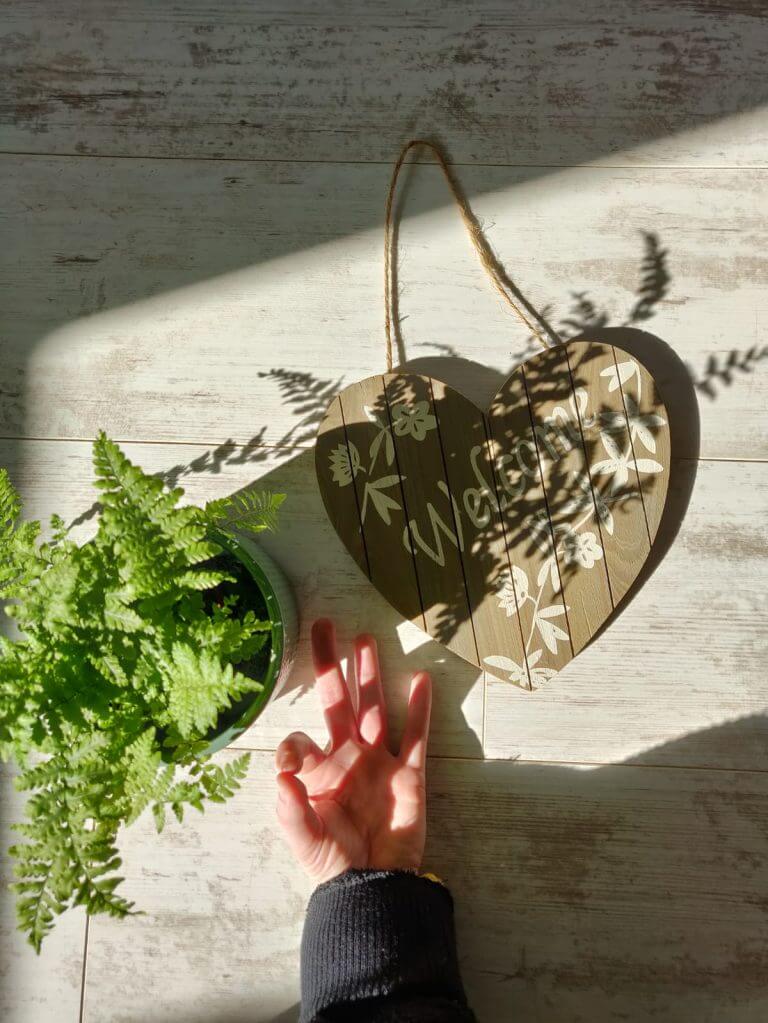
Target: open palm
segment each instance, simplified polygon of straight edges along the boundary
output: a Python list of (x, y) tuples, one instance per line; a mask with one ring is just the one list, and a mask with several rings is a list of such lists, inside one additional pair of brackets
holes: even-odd
[(425, 798), (424, 775), (431, 700), (431, 680), (425, 671), (415, 675), (411, 684), (406, 727), (397, 757), (387, 748), (387, 721), (375, 640), (367, 634), (355, 638), (354, 677), (357, 712), (338, 660), (333, 623), (323, 618), (312, 625), (312, 648), (315, 673), (330, 740), (324, 752), (305, 733), (295, 732), (282, 741), (275, 755), (278, 774), (278, 816), (294, 855), (312, 877), (324, 882), (350, 868), (417, 869), (421, 862), (425, 839)]

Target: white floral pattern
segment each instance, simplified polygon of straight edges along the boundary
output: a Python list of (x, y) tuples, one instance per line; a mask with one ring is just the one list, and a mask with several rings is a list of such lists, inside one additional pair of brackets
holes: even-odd
[[(568, 488), (565, 497), (556, 491), (556, 511), (551, 510), (549, 488), (534, 512), (523, 516), (506, 535), (507, 553), (517, 550), (522, 564), (508, 563), (495, 579), (493, 607), (511, 633), (523, 640), (523, 656), (510, 657), (503, 650), (483, 657), (483, 663), (517, 686), (536, 688), (550, 681), (570, 654), (570, 608), (565, 601), (574, 573), (606, 571), (604, 546), (618, 529), (617, 504), (637, 496), (639, 477), (664, 473), (664, 466), (655, 459), (659, 429), (668, 425), (666, 419), (640, 402), (644, 376), (635, 360), (626, 356), (600, 372), (601, 388), (578, 387), (544, 419), (541, 437), (552, 461), (565, 457), (576, 459), (582, 444), (589, 444), (590, 465), (576, 469), (569, 465), (566, 484), (561, 476), (556, 486)], [(438, 426), (437, 415), (428, 399), (363, 407), (366, 422), (356, 424), (368, 455), (366, 465), (353, 441), (336, 446), (329, 455), (331, 478), (340, 487), (347, 487), (362, 473), (366, 475), (354, 485), (362, 523), (372, 518), (398, 530), (391, 535), (416, 557), (427, 556), (443, 568), (446, 564), (443, 546), (453, 544), (460, 553), (483, 551), (483, 531), (515, 497), (514, 484), (500, 486), (498, 478), (515, 457), (525, 477), (534, 478), (530, 459), (520, 457), (519, 445), (529, 445), (534, 454), (532, 466), (536, 470), (536, 442), (520, 437), (514, 452), (492, 452), (496, 481), (477, 456), (480, 447), (470, 447), (467, 453), (474, 477), (472, 486), (456, 494), (449, 489), (450, 477), (436, 480), (435, 495), (414, 513), (400, 472), (402, 444), (422, 443)], [(602, 404), (598, 390), (621, 393), (608, 401), (609, 411)], [(601, 446), (605, 457), (592, 455), (595, 444)], [(434, 546), (428, 542), (427, 529), (434, 531)]]
[(589, 569), (593, 567), (596, 561), (603, 558), (603, 549), (595, 533), (591, 531), (579, 532), (569, 530), (563, 537), (562, 542), (564, 557), (566, 564), (579, 564), (582, 568)]
[(429, 402), (424, 400), (414, 402), (410, 404), (401, 403), (394, 406), (391, 412), (394, 432), (398, 436), (412, 436), (415, 440), (420, 441), (424, 439), (428, 431), (435, 429), (437, 424), (435, 416), (429, 412)]
[(644, 458), (634, 458), (631, 446), (627, 448), (626, 452), (622, 452), (608, 433), (601, 431), (600, 436), (608, 458), (593, 464), (591, 470), (593, 475), (609, 475), (613, 477), (611, 485), (611, 492), (615, 494), (623, 488), (628, 482), (630, 472), (645, 473), (658, 473), (663, 471), (663, 466), (655, 460)]
[(329, 456), (332, 478), (340, 486), (345, 486), (350, 484), (361, 469), (361, 461), (357, 447), (349, 440), (347, 443), (338, 445)]
[(503, 608), (508, 618), (518, 614), (519, 605), (528, 599), (528, 581), (526, 573), (517, 566), (513, 565), (511, 571), (504, 570), (500, 575), (497, 593), (499, 600), (498, 607)]
[(506, 673), (508, 680), (525, 689), (530, 679), (531, 688), (536, 689), (550, 680), (557, 673), (554, 669), (537, 666), (543, 651), (539, 649), (529, 654), (527, 658), (527, 672), (525, 667), (518, 664), (510, 658), (502, 655), (491, 655), (483, 659), (485, 663)]

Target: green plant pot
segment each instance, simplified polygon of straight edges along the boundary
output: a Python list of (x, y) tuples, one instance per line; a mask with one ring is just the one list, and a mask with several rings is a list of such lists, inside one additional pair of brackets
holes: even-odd
[[(217, 724), (206, 737), (209, 741), (207, 753), (213, 753), (231, 744), (256, 720), (270, 700), (280, 691), (290, 671), (294, 659), (299, 633), (299, 621), (295, 602), (291, 588), (282, 571), (257, 542), (241, 533), (233, 531), (211, 530), (210, 537), (243, 566), (258, 589), (272, 623), (269, 645), (257, 673), (261, 687), (239, 699), (231, 708), (221, 714)], [(239, 671), (249, 675), (249, 665), (235, 665)]]

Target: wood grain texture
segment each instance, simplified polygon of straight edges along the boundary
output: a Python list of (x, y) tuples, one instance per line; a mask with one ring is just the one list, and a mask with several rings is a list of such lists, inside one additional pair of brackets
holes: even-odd
[[(312, 445), (322, 410), (342, 386), (384, 370), (380, 224), (369, 231), (369, 216), (381, 217), (389, 166), (231, 163), (1, 157), (5, 196), (0, 274), (4, 297), (0, 321), (0, 434), (88, 439), (102, 426), (118, 439)], [(592, 333), (602, 324), (639, 326), (665, 340), (655, 377), (671, 404), (682, 408), (693, 385), (678, 360), (687, 363), (697, 387), (702, 442), (696, 442), (693, 404), (679, 456), (768, 458), (768, 380), (761, 323), (768, 316), (764, 203), (767, 171), (565, 170), (546, 183), (506, 182), (498, 168), (465, 168), (460, 179), (470, 192), (489, 191), (473, 203), (494, 247), (525, 294), (567, 337), (576, 324)], [(435, 167), (420, 167), (409, 175), (407, 202), (399, 232), (401, 327), (409, 360), (455, 356), (470, 360), (455, 370), (467, 395), (484, 405), (517, 363), (535, 349), (491, 290)], [(656, 299), (639, 297), (647, 255), (642, 231), (656, 231), (671, 281)], [(648, 265), (659, 270), (658, 252)]]
[[(764, 983), (768, 925), (763, 907), (766, 875), (764, 812), (768, 783), (764, 774), (611, 767), (586, 772), (556, 766), (429, 760), (427, 867), (440, 870), (454, 892), (462, 970), (478, 1020), (543, 1017), (558, 1023), (581, 1018), (648, 1020), (670, 1017), (688, 1023), (710, 1018), (756, 1023), (768, 1006)], [(147, 814), (120, 837), (127, 892), (147, 913), (123, 922), (100, 916), (92, 921), (84, 1023), (135, 1023), (156, 1017), (191, 1021), (246, 1018), (271, 1023), (298, 1001), (298, 949), (305, 902), (312, 886), (287, 856), (274, 824), (272, 756), (255, 755), (244, 789), (225, 806), (213, 808), (157, 836)]]
[(85, 942), (86, 917), (82, 909), (70, 910), (58, 923), (53, 933), (45, 940), (41, 954), (37, 955), (16, 928), (15, 898), (6, 888), (13, 880), (13, 862), (6, 852), (8, 845), (20, 839), (10, 826), (23, 818), (24, 797), (13, 787), (13, 769), (8, 765), (0, 765), (0, 1017), (4, 1023), (58, 1023), (78, 1020)]
[[(247, 1019), (259, 1023), (270, 1023), (299, 1002), (299, 944), (306, 903), (313, 886), (294, 863), (276, 827), (274, 767), (272, 754), (256, 755), (241, 791), (225, 805), (207, 807), (204, 815), (193, 814), (179, 827), (171, 825), (158, 837), (150, 816), (145, 815), (120, 835), (126, 892), (146, 913), (122, 922), (99, 916), (91, 921), (88, 970), (83, 1023), (138, 1023), (142, 1020), (185, 1020), (189, 1023)], [(225, 764), (234, 754), (224, 751), (216, 760)]]
[(372, 12), (354, 1), (330, 5), (320, 0), (274, 6), (263, 1), (229, 4), (225, 12), (207, 0), (157, 5), (145, 0), (106, 0), (96, 8), (84, 0), (55, 5), (46, 0), (24, 0), (3, 11), (2, 148), (21, 151), (253, 159), (391, 160), (405, 136), (436, 135), (449, 139), (452, 157), (465, 162), (573, 165), (604, 158), (613, 162), (742, 165), (765, 162), (768, 152), (760, 120), (749, 114), (768, 99), (762, 68), (768, 55), (763, 6), (756, 2), (672, 5), (654, 0), (639, 6), (625, 0), (560, 0), (544, 5), (528, 0), (509, 5), (480, 0), (460, 4), (426, 0), (418, 7), (396, 0)]
[(617, 372), (630, 431), (630, 438), (633, 460), (639, 471), (644, 467), (653, 469), (654, 462), (662, 467), (662, 472), (638, 472), (644, 512), (651, 541), (655, 538), (662, 516), (668, 478), (666, 471), (671, 459), (671, 448), (669, 434), (665, 431), (659, 431), (657, 439), (653, 430), (658, 426), (660, 393), (657, 385), (642, 365), (633, 360), (629, 375), (624, 380), (620, 362), (617, 358)]
[[(323, 422), (323, 436), (341, 438), (354, 462), (348, 470), (356, 497), (357, 522), (351, 523), (352, 532), (362, 529), (367, 561), (366, 573), (375, 586), (392, 593), (395, 598), (394, 605), (402, 616), (424, 628), (424, 603), (412, 554), (400, 539), (408, 530), (407, 509), (402, 496), (403, 484), (395, 462), (395, 453), (390, 430), (384, 378), (378, 375), (359, 382), (341, 393), (340, 400), (344, 412), (343, 433), (334, 432), (333, 420)], [(384, 485), (376, 489), (371, 487), (371, 474), (377, 461), (379, 465), (379, 479)], [(340, 490), (339, 478), (343, 484), (347, 477), (342, 469), (342, 475), (331, 473), (334, 494)], [(317, 457), (315, 464), (319, 475), (327, 478), (329, 466)], [(326, 509), (332, 505), (323, 494)], [(371, 422), (370, 416), (376, 417), (376, 424)], [(381, 469), (386, 460), (388, 470)]]
[(344, 483), (333, 506), (326, 505), (326, 510), (336, 531), (348, 537), (347, 550), (360, 569), (370, 578), (371, 574), (360, 515), (359, 500), (356, 493), (351, 469), (353, 454), (345, 441), (346, 433), (340, 397), (336, 396), (331, 402), (326, 412), (325, 421), (327, 428), (318, 432), (315, 453), (316, 464), (325, 467), (332, 465)]
[[(433, 762), (428, 778), (430, 813), (426, 862), (441, 873), (454, 892), (463, 975), (471, 1003), (480, 1021), (541, 1019), (553, 1023), (571, 1023), (575, 1020), (700, 1023), (724, 1018), (735, 1023), (758, 1023), (768, 1010), (765, 980), (768, 925), (764, 905), (767, 872), (765, 815), (768, 781), (764, 773), (650, 770), (634, 765), (575, 771), (558, 765)], [(714, 727), (707, 734), (716, 746), (720, 740)]]

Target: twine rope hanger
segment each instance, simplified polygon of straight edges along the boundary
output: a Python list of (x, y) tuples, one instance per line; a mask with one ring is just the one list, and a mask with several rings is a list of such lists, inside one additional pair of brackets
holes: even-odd
[(409, 151), (420, 146), (428, 148), (435, 157), (442, 171), (480, 261), (498, 292), (544, 349), (551, 347), (544, 333), (511, 294), (513, 287), (485, 237), (467, 201), (456, 182), (441, 149), (433, 143), (422, 139), (414, 139), (404, 145), (394, 166), (386, 201), (384, 232), (384, 290), (386, 347), (385, 352), (387, 373), (393, 370), (393, 286), (392, 275), (393, 247), (393, 208), (399, 174)]

